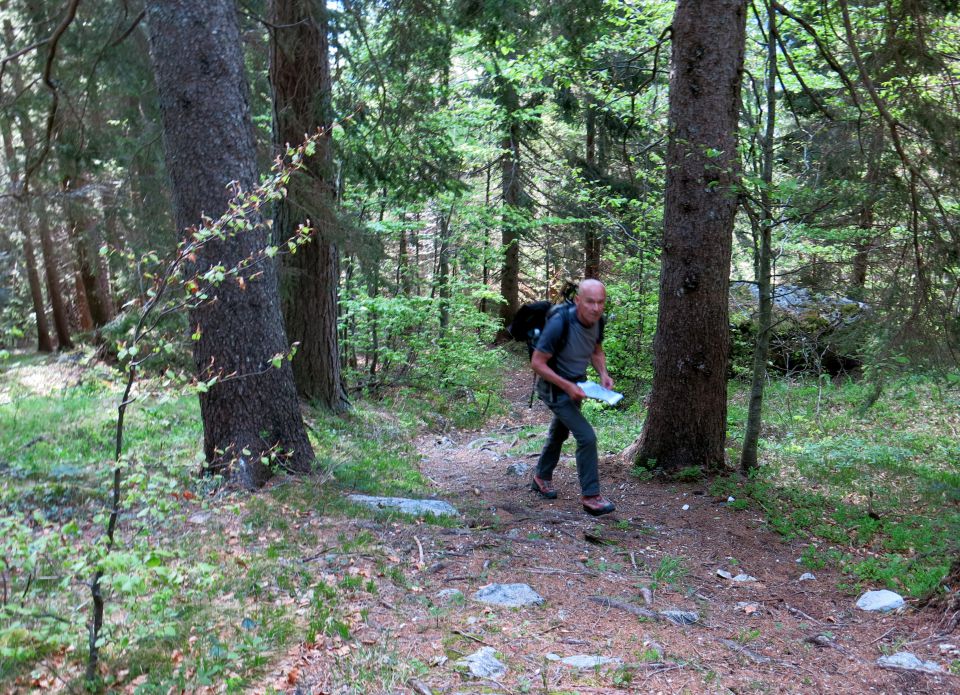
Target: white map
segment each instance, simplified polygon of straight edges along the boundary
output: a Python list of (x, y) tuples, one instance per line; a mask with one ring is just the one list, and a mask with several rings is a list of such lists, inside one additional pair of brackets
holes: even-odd
[(589, 398), (599, 400), (613, 406), (620, 402), (624, 398), (623, 394), (607, 389), (596, 383), (591, 381), (584, 381), (577, 384)]

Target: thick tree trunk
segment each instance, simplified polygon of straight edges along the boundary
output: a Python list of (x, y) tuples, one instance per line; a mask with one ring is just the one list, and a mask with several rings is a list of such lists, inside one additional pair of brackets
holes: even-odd
[[(231, 0), (156, 0), (147, 3), (150, 48), (161, 107), (167, 168), (171, 178), (177, 227), (182, 230), (199, 224), (203, 215), (217, 219), (227, 208), (231, 180), (247, 191), (256, 185), (255, 147), (236, 10)], [(273, 473), (260, 459), (278, 454), (277, 464), (295, 472), (310, 472), (314, 456), (304, 429), (291, 368), (285, 360), (280, 368), (271, 367), (272, 358), (289, 350), (281, 316), (276, 273), (273, 264), (260, 262), (242, 273), (243, 283), (232, 277), (212, 291), (213, 297), (190, 312), (191, 324), (201, 335), (194, 345), (194, 358), (200, 379), (222, 378), (200, 397), (206, 459), (212, 467), (223, 471), (248, 488), (260, 487)], [(242, 260), (257, 257), (267, 243), (267, 231), (261, 219), (252, 219), (253, 227), (205, 246), (188, 272), (202, 273), (218, 263), (230, 269)]]
[(737, 206), (738, 157), (736, 143), (745, 39), (745, 0), (718, 0), (713, 3), (679, 0), (674, 17), (666, 188), (658, 322), (654, 345), (654, 376), (648, 414), (641, 437), (626, 453), (642, 466), (654, 461), (657, 468), (667, 473), (693, 465), (712, 472), (725, 468), (726, 384), (729, 351), (728, 290), (733, 224)]
[(274, 94), (274, 141), (281, 148), (299, 145), (306, 136), (321, 132), (314, 155), (310, 157), (303, 172), (295, 175), (287, 198), (275, 204), (274, 235), (279, 243), (292, 237), (301, 224), (308, 223), (314, 228), (314, 239), (295, 253), (284, 257), (281, 273), (281, 292), (288, 338), (299, 345), (293, 361), (293, 371), (299, 393), (329, 411), (341, 412), (349, 408), (341, 367), (337, 328), (338, 312), (339, 254), (337, 243), (336, 186), (333, 157), (331, 98), (332, 88), (328, 51), (328, 19), (324, 0), (271, 0), (271, 31), (270, 76)]

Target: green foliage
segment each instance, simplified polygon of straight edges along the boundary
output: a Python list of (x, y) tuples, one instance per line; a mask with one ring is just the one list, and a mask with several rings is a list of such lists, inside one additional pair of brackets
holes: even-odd
[[(757, 475), (740, 487), (730, 481), (712, 486), (712, 495), (733, 494), (740, 503), (748, 496), (762, 508), (771, 527), (787, 538), (802, 538), (810, 541), (802, 555), (805, 565), (815, 569), (831, 563), (849, 574), (858, 585), (886, 586), (921, 598), (938, 591), (957, 552), (960, 535), (960, 513), (955, 512), (960, 480), (956, 438), (942, 433), (955, 405), (939, 392), (935, 381), (909, 377), (889, 386), (889, 394), (863, 415), (851, 416), (870, 386), (864, 383), (823, 381), (772, 382), (765, 399), (767, 436), (761, 443), (762, 465)], [(739, 390), (733, 394), (736, 403), (743, 397)]]

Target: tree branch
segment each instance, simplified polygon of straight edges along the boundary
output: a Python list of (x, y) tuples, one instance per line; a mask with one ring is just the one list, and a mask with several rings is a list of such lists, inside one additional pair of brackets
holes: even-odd
[(23, 195), (27, 194), (31, 177), (39, 169), (49, 152), (59, 104), (59, 95), (58, 90), (52, 79), (52, 73), (58, 45), (60, 40), (75, 18), (81, 0), (69, 0), (64, 16), (48, 40), (49, 48), (43, 72), (43, 82), (50, 92), (52, 97), (47, 119), (43, 148), (38, 156), (27, 168), (25, 172), (22, 191)]

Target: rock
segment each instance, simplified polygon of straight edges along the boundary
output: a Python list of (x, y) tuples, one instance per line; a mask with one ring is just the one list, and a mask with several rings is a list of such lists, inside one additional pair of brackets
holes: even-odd
[(681, 509), (684, 511), (686, 511), (690, 509), (690, 508), (689, 504), (684, 504)]
[(731, 504), (736, 501), (734, 496), (728, 496), (727, 501), (728, 504)]
[(463, 594), (460, 590), (451, 588), (440, 590), (436, 595), (437, 600), (442, 603), (449, 603), (463, 598)]
[(192, 515), (187, 519), (188, 523), (196, 525), (203, 525), (211, 518), (212, 512), (204, 511), (202, 512), (198, 512)]
[(805, 572), (798, 579), (798, 581), (815, 581), (816, 577), (813, 573)]
[(414, 516), (422, 516), (429, 514), (436, 516), (458, 516), (459, 512), (456, 508), (446, 502), (440, 500), (414, 499), (391, 497), (379, 497), (355, 494), (347, 497), (353, 502), (376, 509), (391, 509)]
[(496, 658), (496, 651), (491, 647), (484, 647), (476, 652), (456, 662), (458, 666), (465, 667), (473, 677), (482, 678), (499, 679), (507, 673), (507, 667)]
[(762, 606), (756, 602), (738, 602), (736, 605), (737, 609), (741, 610), (748, 615), (758, 615)]
[(733, 578), (732, 573), (722, 569), (718, 569), (716, 573), (719, 576), (725, 579), (732, 580)]
[(516, 462), (507, 467), (506, 472), (507, 474), (519, 477), (523, 477), (530, 471), (531, 467), (528, 463), (522, 462)]
[(757, 578), (747, 574), (742, 573), (733, 577), (732, 581), (741, 583), (748, 582), (755, 582), (759, 580)]
[(960, 648), (958, 645), (949, 643), (941, 643), (938, 647), (941, 655), (949, 657), (960, 657)]
[(683, 626), (693, 624), (699, 621), (699, 614), (696, 612), (671, 609), (661, 611), (657, 614), (661, 617), (675, 624)]
[(581, 670), (587, 670), (610, 664), (618, 665), (622, 664), (622, 660), (618, 658), (607, 657), (595, 655), (575, 655), (559, 660), (566, 665)]
[(856, 602), (856, 606), (862, 610), (870, 612), (879, 612), (883, 613), (898, 609), (904, 605), (904, 599), (897, 593), (885, 589), (865, 592)]
[(482, 587), (472, 596), (474, 600), (484, 603), (508, 607), (521, 607), (531, 605), (540, 605), (544, 604), (544, 599), (527, 584), (516, 583), (514, 584), (490, 584)]
[(905, 670), (920, 671), (931, 673), (942, 673), (943, 669), (935, 662), (921, 660), (915, 654), (908, 652), (898, 652), (894, 654), (882, 656), (877, 660), (877, 664), (884, 668), (901, 669)]

